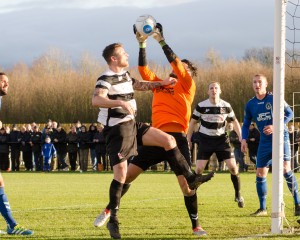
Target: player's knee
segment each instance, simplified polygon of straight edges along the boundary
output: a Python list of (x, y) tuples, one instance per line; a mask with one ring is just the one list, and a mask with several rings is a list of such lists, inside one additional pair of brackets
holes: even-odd
[(164, 146), (163, 146), (165, 150), (169, 150), (175, 148), (177, 146), (176, 141), (174, 137), (170, 135), (166, 135), (168, 136), (165, 136), (165, 138), (163, 142), (164, 142)]
[(230, 167), (228, 168), (231, 174), (236, 175), (238, 174), (238, 167)]
[(118, 164), (113, 167), (114, 175), (114, 179), (120, 182), (125, 182), (126, 178), (127, 167), (125, 167), (125, 166), (121, 164)]

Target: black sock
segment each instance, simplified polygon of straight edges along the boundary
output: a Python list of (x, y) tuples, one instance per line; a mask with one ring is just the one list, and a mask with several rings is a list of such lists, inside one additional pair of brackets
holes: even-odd
[(240, 178), (239, 174), (235, 175), (231, 174), (231, 180), (233, 184), (235, 191), (235, 198), (238, 198), (239, 200), (240, 196)]
[(198, 219), (198, 208), (197, 199), (197, 195), (196, 193), (192, 196), (184, 196), (185, 205), (189, 215), (190, 221), (191, 219), (192, 227), (193, 229), (199, 226)]
[(121, 195), (123, 187), (124, 184), (117, 181), (118, 180), (113, 179), (110, 186), (109, 195), (110, 201), (107, 207), (107, 208), (111, 210), (111, 213), (110, 222), (118, 222), (117, 214), (118, 212), (120, 203)]
[[(129, 189), (131, 185), (131, 183), (126, 184), (128, 183), (124, 183), (121, 194), (121, 199), (123, 196), (124, 195), (125, 195)], [(106, 209), (110, 210), (110, 206), (109, 203), (106, 207)]]
[(186, 179), (189, 182), (193, 181), (195, 177), (187, 161), (181, 153), (177, 146), (176, 147), (170, 150), (166, 151), (168, 158), (167, 160), (171, 168), (177, 176), (179, 175), (183, 175)]
[(122, 197), (126, 194), (129, 189), (131, 185), (130, 183), (124, 183), (122, 191), (121, 196)]

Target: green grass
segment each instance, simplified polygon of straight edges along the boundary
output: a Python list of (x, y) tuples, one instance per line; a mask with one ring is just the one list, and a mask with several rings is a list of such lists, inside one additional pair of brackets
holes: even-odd
[[(35, 231), (34, 235), (30, 239), (110, 239), (106, 228), (93, 228), (94, 219), (106, 205), (108, 201), (108, 190), (112, 177), (112, 173), (31, 173), (21, 172), (19, 173), (2, 173), (5, 180), (5, 190), (7, 194), (16, 220), (22, 225)], [(190, 221), (185, 208), (182, 194), (175, 177), (172, 173), (156, 172), (146, 172), (136, 180), (121, 202), (119, 218), (121, 235), (125, 239), (200, 239), (192, 234)], [(242, 193), (246, 202), (245, 208), (239, 209), (234, 201), (234, 193), (229, 173), (217, 173), (213, 180), (203, 185), (198, 189), (199, 218), (201, 226), (209, 233), (204, 239), (253, 239), (270, 233), (271, 223), (271, 217), (253, 218), (248, 215), (258, 209), (258, 202), (256, 194), (254, 173), (241, 173)], [(299, 239), (300, 225), (296, 222), (297, 218), (293, 216), (293, 203), (292, 198), (284, 183), (284, 197), (286, 205), (286, 215), (289, 225), (295, 228), (296, 234), (283, 234), (276, 237), (278, 239)], [(268, 207), (271, 211), (271, 174), (269, 176)], [(25, 237), (1, 235), (1, 239), (20, 239)], [(0, 229), (7, 229), (3, 218), (0, 222)], [(265, 236), (266, 239), (276, 239), (274, 236)], [(296, 174), (299, 179), (300, 174)]]

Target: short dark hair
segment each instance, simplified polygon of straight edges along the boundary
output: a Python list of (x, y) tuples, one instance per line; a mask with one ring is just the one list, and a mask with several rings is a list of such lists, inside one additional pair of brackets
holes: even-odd
[(115, 43), (111, 44), (105, 47), (103, 51), (102, 55), (106, 62), (109, 63), (111, 62), (111, 58), (114, 54), (115, 53), (115, 49), (119, 47), (123, 47), (124, 46), (120, 43)]
[(2, 75), (7, 76), (4, 72), (0, 72), (0, 77)]
[(258, 73), (260, 74), (255, 74), (253, 78), (257, 78), (255, 77), (266, 79), (264, 80), (268, 81), (266, 76), (263, 74)]
[(197, 70), (198, 70), (197, 68), (193, 63), (186, 59), (183, 59), (180, 61), (187, 64), (189, 69), (191, 70), (192, 76), (192, 77), (196, 77), (197, 75)]

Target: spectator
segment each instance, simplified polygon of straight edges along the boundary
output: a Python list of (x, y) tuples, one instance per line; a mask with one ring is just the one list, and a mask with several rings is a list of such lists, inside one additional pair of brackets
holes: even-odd
[(82, 125), (80, 121), (78, 120), (75, 124), (76, 128), (76, 132), (79, 133), (81, 131), (81, 127)]
[(52, 158), (56, 157), (56, 150), (54, 146), (51, 142), (51, 138), (48, 136), (45, 137), (45, 142), (42, 147), (42, 155), (44, 158), (44, 164), (43, 171), (48, 172), (49, 172), (51, 168), (51, 162)]
[[(42, 133), (42, 144), (46, 143), (45, 142), (45, 138), (48, 136), (49, 136), (52, 143), (53, 139), (53, 131), (51, 126), (50, 128), (47, 124), (47, 128), (45, 128), (45, 131), (43, 135)], [(53, 170), (57, 170), (57, 159), (53, 157), (53, 159), (51, 161), (51, 169)], [(52, 127), (52, 123), (51, 121), (51, 125)]]
[(46, 131), (48, 129), (52, 129), (52, 120), (51, 119), (47, 119), (49, 120), (47, 121), (45, 126), (43, 130), (42, 131), (43, 138), (45, 141), (46, 134), (47, 136)]
[(42, 166), (43, 166), (41, 150), (42, 146), (42, 134), (39, 130), (39, 128), (36, 124), (33, 128), (33, 132), (31, 136), (31, 141), (30, 139), (32, 149), (34, 164), (35, 162), (35, 170), (37, 171), (41, 171), (43, 170)]
[(17, 129), (17, 125), (15, 124), (12, 125), (12, 130), (10, 134), (10, 138), (11, 156), (11, 163), (12, 171), (19, 171), (20, 163), (20, 142), (19, 135), (20, 131)]
[(69, 162), (71, 167), (71, 171), (75, 171), (76, 169), (76, 165), (78, 150), (78, 136), (77, 134), (75, 125), (72, 125), (71, 128), (70, 132), (67, 134), (66, 139), (67, 144), (68, 142), (67, 149), (67, 150), (69, 158)]
[(31, 124), (26, 124), (26, 130), (29, 134), (30, 132), (30, 136), (33, 132), (33, 130)]
[[(90, 151), (90, 155), (92, 167), (92, 168), (95, 172), (97, 169), (97, 161), (95, 147), (95, 143), (92, 141), (91, 141), (89, 145)], [(91, 140), (94, 139), (94, 135), (96, 134), (97, 130), (97, 129), (94, 123), (92, 123), (89, 127), (89, 135), (90, 133)]]
[(35, 126), (39, 126), (35, 123), (37, 122), (33, 122), (31, 123), (31, 127), (33, 130)]
[(164, 171), (166, 172), (170, 171), (170, 170), (167, 160), (164, 160)]
[(8, 134), (10, 134), (11, 131), (9, 126), (6, 126), (5, 128), (5, 132)]
[[(80, 121), (78, 120), (75, 124), (77, 134), (81, 131), (81, 127), (82, 125)], [(80, 151), (78, 151), (78, 156), (80, 160), (80, 158)], [(79, 162), (79, 165), (81, 169), (80, 162), (79, 160)], [(78, 149), (79, 147), (79, 142), (78, 144)]]
[(3, 126), (0, 130), (0, 169), (4, 171), (10, 171), (9, 166), (9, 144), (10, 138), (9, 134), (7, 134), (4, 127)]
[(58, 127), (58, 122), (54, 121), (52, 121), (52, 129), (54, 133), (57, 129)]
[(33, 169), (32, 155), (32, 151), (30, 143), (31, 137), (30, 133), (27, 131), (25, 126), (22, 126), (19, 136), (20, 139), (21, 137), (21, 148), (23, 159), (25, 166), (26, 171), (32, 171)]
[(292, 160), (291, 164), (294, 164), (293, 168), (295, 173), (299, 171), (299, 169), (298, 154), (300, 138), (300, 133), (298, 129), (295, 129), (294, 125), (292, 124), (291, 124), (288, 129), (289, 133), (290, 144), (291, 148), (291, 160)]
[(80, 166), (81, 170), (79, 171), (83, 172), (87, 171), (88, 165), (89, 144), (89, 143), (91, 140), (90, 134), (87, 130), (86, 126), (84, 125), (81, 126), (81, 130), (78, 134), (79, 144), (79, 158)]
[(245, 162), (244, 158), (245, 156), (243, 152), (241, 150), (241, 142), (240, 142), (238, 134), (234, 131), (233, 127), (233, 123), (228, 123), (228, 128), (229, 132), (228, 134), (230, 143), (234, 150), (234, 156), (236, 161), (239, 165), (239, 172), (249, 171), (248, 170), (248, 166)]
[(105, 170), (108, 170), (108, 167), (106, 153), (106, 145), (105, 140), (103, 134), (103, 130), (104, 126), (101, 124), (100, 123), (97, 127), (97, 131), (94, 136), (93, 141), (94, 143), (95, 141), (95, 148), (97, 160), (98, 166), (99, 164), (101, 165), (102, 163), (104, 171)]
[[(67, 171), (69, 170), (68, 166), (66, 163), (67, 152), (66, 133), (64, 129), (62, 128), (61, 124), (58, 123), (56, 127), (58, 128), (54, 129), (53, 136), (53, 143), (57, 152), (58, 166), (58, 170), (62, 170)], [(52, 125), (55, 127), (55, 124)]]
[(53, 138), (53, 132), (51, 127), (47, 127), (47, 129), (46, 127), (44, 133), (42, 133), (42, 144), (46, 143), (45, 142), (45, 139), (48, 135), (50, 138), (52, 142)]
[(258, 129), (256, 128), (254, 123), (251, 123), (250, 127), (249, 128), (249, 134), (247, 140), (250, 161), (254, 163), (256, 166), (256, 161), (258, 148), (260, 139), (260, 133)]

